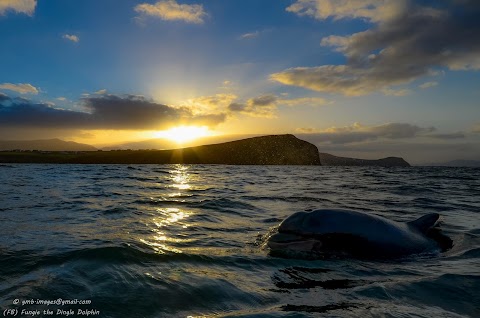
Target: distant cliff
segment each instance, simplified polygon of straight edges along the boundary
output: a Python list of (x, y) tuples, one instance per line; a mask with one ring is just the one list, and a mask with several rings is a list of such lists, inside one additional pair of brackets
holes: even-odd
[(20, 152), (0, 153), (0, 162), (23, 162), (96, 164), (170, 164), (175, 163), (198, 164), (258, 165), (320, 165), (319, 153), (317, 147), (292, 135), (273, 135), (269, 136), (256, 137), (224, 143), (170, 150), (138, 150), (102, 151), (75, 153), (57, 152)]
[(175, 163), (198, 164), (218, 164), (241, 165), (319, 165), (320, 161), (317, 147), (292, 135), (273, 135), (269, 136), (256, 137), (224, 143), (170, 150), (148, 151), (119, 151), (97, 152), (80, 156), (73, 161), (76, 163)]
[(320, 158), (322, 165), (329, 166), (371, 166), (394, 167), (408, 167), (411, 165), (402, 158), (396, 157), (389, 157), (381, 159), (375, 160), (371, 160), (351, 158), (341, 157), (336, 156), (326, 153), (320, 153)]
[(47, 139), (43, 140), (0, 140), (0, 151), (17, 150), (24, 150), (55, 151), (94, 151), (98, 150), (95, 147), (85, 144), (78, 143), (69, 141), (65, 141), (58, 139)]

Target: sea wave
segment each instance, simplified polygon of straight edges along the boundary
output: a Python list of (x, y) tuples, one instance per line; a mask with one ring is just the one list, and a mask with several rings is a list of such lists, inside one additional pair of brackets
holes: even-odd
[[(3, 309), (13, 308), (13, 299), (92, 299), (92, 308), (100, 311), (102, 317), (310, 317), (315, 316), (354, 317), (480, 317), (480, 272), (478, 268), (480, 253), (480, 227), (478, 222), (480, 207), (480, 169), (421, 168), (323, 167), (188, 165), (33, 165), (2, 165), (0, 199), (0, 302)], [(441, 229), (455, 241), (453, 248), (443, 253), (413, 256), (405, 259), (372, 261), (343, 258), (315, 259), (285, 259), (271, 254), (265, 243), (281, 221), (294, 212), (319, 208), (347, 208), (383, 216), (400, 222), (413, 220), (427, 213), (437, 212), (442, 215)], [(31, 305), (28, 309), (43, 309)]]

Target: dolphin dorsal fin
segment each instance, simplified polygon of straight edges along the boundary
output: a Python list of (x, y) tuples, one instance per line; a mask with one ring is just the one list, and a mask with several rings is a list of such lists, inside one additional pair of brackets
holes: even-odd
[(432, 227), (433, 227), (439, 218), (441, 216), (437, 213), (431, 213), (421, 217), (416, 220), (408, 222), (408, 225), (415, 228), (420, 231), (420, 232), (425, 233)]

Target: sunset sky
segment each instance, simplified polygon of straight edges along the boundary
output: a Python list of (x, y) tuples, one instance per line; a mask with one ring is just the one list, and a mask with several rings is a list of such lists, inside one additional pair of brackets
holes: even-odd
[(276, 134), (291, 133), (316, 144), (322, 152), (366, 158), (401, 156), (413, 163), (435, 162), (456, 159), (480, 159), (480, 1), (476, 0), (195, 0), (136, 1), (127, 0), (0, 0), (0, 139), (33, 139), (58, 138), (96, 145), (104, 145), (169, 136), (165, 131), (179, 126), (196, 127), (188, 133), (221, 135)]

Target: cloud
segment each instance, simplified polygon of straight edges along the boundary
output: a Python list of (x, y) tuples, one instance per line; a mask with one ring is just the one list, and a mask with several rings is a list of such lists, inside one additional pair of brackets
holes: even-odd
[(217, 125), (223, 122), (227, 119), (227, 114), (225, 113), (219, 113), (215, 114), (204, 114), (188, 117), (182, 120), (181, 124), (190, 124), (195, 125), (208, 126), (212, 127)]
[(300, 133), (309, 134), (309, 140), (313, 140), (317, 143), (345, 144), (369, 141), (380, 139), (404, 139), (413, 138), (436, 130), (433, 127), (425, 128), (406, 123), (388, 123), (376, 126), (367, 126), (356, 123), (352, 124), (354, 125), (342, 127), (333, 127), (323, 130), (319, 130), (312, 128), (300, 128), (296, 130)]
[(277, 97), (271, 94), (266, 94), (253, 98), (249, 99), (246, 103), (236, 102), (231, 103), (228, 107), (228, 110), (233, 113), (239, 113), (250, 116), (255, 117), (274, 118), (275, 116)]
[(227, 94), (217, 94), (210, 96), (203, 96), (190, 99), (180, 105), (187, 108), (197, 115), (201, 115), (205, 113), (214, 112), (226, 113), (230, 115), (241, 114), (256, 117), (260, 117), (271, 118), (275, 117), (275, 112), (277, 108), (277, 102), (278, 100), (276, 96), (271, 94), (267, 94), (248, 99), (246, 102), (240, 101), (237, 95), (225, 93)]
[(1, 0), (0, 3), (0, 15), (2, 15), (6, 12), (10, 10), (19, 13), (23, 13), (27, 15), (32, 16), (35, 10), (36, 4), (37, 4), (37, 0)]
[(94, 94), (101, 95), (106, 94), (107, 90), (106, 89), (102, 89), (100, 90), (99, 90), (95, 92), (94, 93)]
[(190, 5), (186, 4), (180, 4), (173, 0), (167, 0), (163, 1), (159, 1), (154, 4), (150, 4), (146, 3), (140, 4), (135, 7), (135, 11), (142, 14), (149, 16), (157, 17), (163, 20), (170, 21), (175, 21), (175, 20), (187, 22), (188, 23), (201, 24), (204, 22), (203, 18), (207, 15), (204, 10), (202, 5), (194, 4)]
[(421, 87), (419, 88), (425, 89), (434, 87), (438, 85), (438, 82), (434, 81), (430, 81), (432, 82), (426, 82), (418, 86)]
[(67, 98), (60, 96), (62, 97), (58, 97), (57, 100), (62, 101), (66, 101), (67, 99)]
[(261, 34), (260, 33), (259, 31), (256, 31), (252, 32), (243, 34), (238, 38), (242, 39), (252, 39), (257, 37)]
[(328, 105), (332, 104), (332, 102), (327, 100), (327, 99), (319, 97), (300, 97), (302, 98), (284, 99), (278, 99), (278, 104), (292, 107), (297, 106), (321, 106)]
[(297, 106), (315, 106), (331, 104), (331, 102), (323, 98), (317, 97), (294, 98), (290, 99), (280, 98), (273, 94), (265, 94), (242, 101), (237, 95), (228, 93), (222, 93), (209, 96), (202, 96), (189, 99), (180, 105), (189, 109), (197, 115), (214, 112), (226, 113), (230, 115), (240, 114), (255, 117), (274, 118), (279, 105), (292, 107)]
[(230, 80), (224, 80), (218, 88), (223, 90), (226, 91), (234, 91), (236, 85), (235, 82), (234, 82)]
[(427, 136), (432, 138), (445, 140), (458, 139), (463, 139), (466, 137), (464, 133), (462, 132), (457, 132), (453, 133), (430, 134), (428, 135)]
[(269, 94), (265, 95), (253, 98), (248, 102), (253, 106), (261, 106), (259, 107), (265, 106), (269, 106), (273, 104), (277, 101), (277, 97), (273, 95)]
[[(402, 84), (402, 81), (398, 81), (393, 78), (389, 80), (385, 78), (394, 74), (379, 74), (376, 69), (357, 69), (344, 65), (326, 65), (318, 67), (303, 67), (291, 68), (279, 73), (275, 73), (270, 76), (271, 79), (286, 85), (297, 86), (317, 91), (331, 93), (339, 93), (348, 96), (361, 96), (376, 91), (380, 91), (387, 94), (392, 94), (398, 90), (390, 89), (390, 85)], [(399, 90), (403, 93), (407, 90)]]
[(387, 96), (396, 96), (398, 97), (411, 95), (412, 91), (408, 89), (397, 89), (386, 88), (382, 89), (383, 94)]
[(365, 95), (377, 91), (384, 91), (398, 85), (406, 85), (417, 79), (438, 74), (440, 70), (480, 70), (480, 42), (475, 35), (480, 33), (480, 5), (475, 0), (449, 0), (435, 3), (435, 7), (427, 6), (427, 2), (400, 0), (359, 0), (355, 1), (339, 0), (298, 0), (286, 10), (302, 16), (309, 16), (323, 20), (328, 18), (339, 19), (361, 18), (374, 24), (370, 29), (347, 36), (330, 36), (323, 39), (321, 45), (331, 47), (346, 57), (347, 61), (345, 65), (323, 65), (315, 67), (295, 67), (271, 75), (272, 80), (288, 85), (298, 86), (317, 91), (331, 93), (337, 93), (349, 96)]
[(334, 20), (349, 18), (363, 18), (374, 21), (381, 21), (391, 19), (398, 15), (404, 5), (404, 1), (400, 0), (298, 0), (287, 8), (286, 11), (294, 13), (300, 16), (309, 16), (314, 18), (323, 20), (333, 16)]
[(247, 107), (246, 104), (238, 102), (232, 102), (228, 107), (230, 111), (235, 112), (240, 112), (244, 110)]
[(80, 41), (79, 37), (75, 35), (64, 34), (62, 37), (63, 38), (70, 41), (77, 43)]
[(216, 111), (223, 111), (228, 108), (228, 105), (238, 98), (236, 94), (225, 94), (217, 94), (209, 96), (202, 96), (190, 99), (180, 105), (191, 109), (194, 113), (199, 114), (208, 113)]
[(244, 102), (239, 101), (236, 99), (228, 105), (228, 110), (232, 113), (238, 113), (249, 116), (254, 117), (275, 118), (278, 106), (286, 106), (290, 107), (301, 106), (317, 106), (331, 104), (331, 102), (323, 98), (317, 97), (294, 98), (290, 99), (280, 98), (272, 94), (266, 94), (257, 97), (251, 98)]
[(22, 84), (2, 83), (4, 84), (0, 84), (0, 89), (4, 89), (17, 92), (17, 93), (24, 94), (30, 93), (31, 94), (37, 94), (39, 93), (38, 89), (30, 84), (25, 84), (27, 83)]
[(228, 87), (232, 85), (232, 82), (229, 80), (224, 80), (222, 83), (223, 87)]
[(224, 122), (226, 114), (203, 114), (199, 116), (194, 115), (186, 108), (178, 108), (156, 103), (142, 96), (132, 95), (121, 96), (113, 95), (106, 95), (83, 98), (82, 105), (88, 112), (81, 112), (52, 107), (46, 103), (36, 103), (24, 99), (4, 97), (6, 95), (1, 95), (0, 102), (0, 127), (5, 128), (18, 128), (22, 127), (29, 128), (68, 129), (80, 129), (87, 130), (91, 129), (136, 130), (162, 129), (182, 123), (192, 123), (212, 126)]

